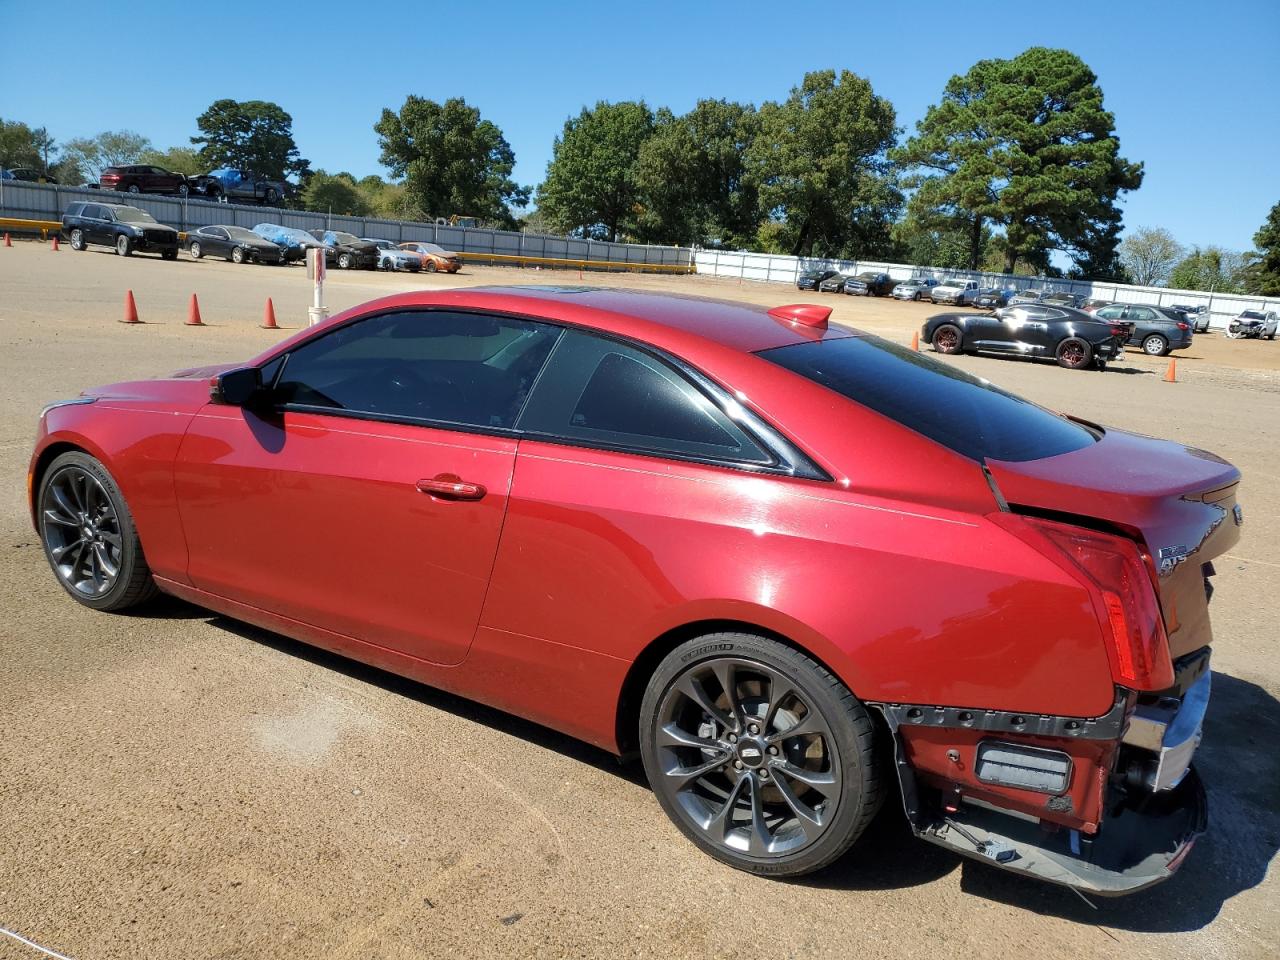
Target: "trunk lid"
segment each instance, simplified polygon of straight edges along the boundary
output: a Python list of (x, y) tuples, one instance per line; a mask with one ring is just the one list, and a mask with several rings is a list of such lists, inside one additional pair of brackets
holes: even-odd
[(1205, 577), (1213, 570), (1204, 566), (1238, 542), (1243, 515), (1235, 501), (1241, 474), (1234, 466), (1212, 453), (1176, 443), (1108, 429), (1095, 444), (1063, 454), (1027, 462), (986, 461), (991, 477), (1011, 509), (1044, 513), (1069, 522), (1074, 515), (1116, 527), (1138, 540), (1152, 565), (1172, 655), (1175, 659), (1212, 642)]

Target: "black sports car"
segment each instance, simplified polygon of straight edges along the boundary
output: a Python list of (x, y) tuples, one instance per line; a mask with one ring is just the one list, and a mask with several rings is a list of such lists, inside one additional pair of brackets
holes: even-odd
[(192, 258), (199, 259), (206, 255), (217, 255), (237, 263), (252, 261), (269, 264), (282, 264), (299, 258), (292, 252), (248, 229), (232, 225), (210, 225), (201, 227), (188, 233), (186, 239), (187, 248)]
[(823, 282), (839, 275), (839, 271), (831, 269), (823, 270), (810, 270), (803, 273), (797, 278), (796, 285), (799, 290), (812, 290), (816, 291)]
[(1130, 329), (1126, 324), (1099, 321), (1080, 310), (1036, 304), (1023, 304), (1001, 308), (990, 314), (948, 313), (930, 317), (923, 326), (921, 335), (938, 353), (984, 352), (1013, 354), (1021, 356), (1054, 358), (1063, 368), (1080, 369), (1092, 366), (1099, 370), (1105, 369), (1106, 363), (1121, 354)]

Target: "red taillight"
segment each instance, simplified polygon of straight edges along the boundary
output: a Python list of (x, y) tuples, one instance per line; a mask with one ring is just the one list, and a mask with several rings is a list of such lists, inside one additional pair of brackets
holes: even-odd
[(120, 175), (112, 173), (103, 173), (100, 179), (104, 182), (114, 182), (120, 180)]
[(1190, 329), (1189, 324), (1182, 322), (1178, 322), (1177, 325), (1180, 330), (1185, 330)]
[(1061, 523), (1034, 518), (1003, 515), (1015, 522), (1002, 524), (1035, 545), (1036, 538), (1024, 535), (1027, 526), (1045, 537), (1045, 552), (1089, 587), (1107, 645), (1113, 677), (1118, 684), (1135, 690), (1158, 691), (1172, 686), (1174, 678), (1166, 632), (1150, 569), (1135, 543), (1123, 537)]
[(1111, 326), (1110, 331), (1113, 336), (1127, 336), (1127, 328), (1120, 326)]

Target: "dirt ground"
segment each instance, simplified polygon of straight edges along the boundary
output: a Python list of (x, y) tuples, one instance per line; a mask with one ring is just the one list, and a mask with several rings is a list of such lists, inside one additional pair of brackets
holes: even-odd
[[(1280, 427), (1280, 342), (1232, 342), (1212, 333), (1178, 356), (1177, 383), (1162, 382), (1167, 363), (1132, 353), (1105, 373), (1066, 371), (1041, 362), (964, 357), (951, 361), (1053, 408), (1212, 449), (1241, 466), (1246, 523), (1238, 550), (1217, 563), (1215, 689), (1198, 762), (1209, 789), (1212, 825), (1178, 876), (1158, 889), (1092, 908), (1069, 892), (1021, 880), (914, 841), (891, 805), (847, 858), (817, 877), (783, 883), (734, 872), (701, 854), (666, 820), (635, 767), (544, 729), (172, 600), (133, 616), (98, 615), (75, 605), (54, 582), (25, 514), (25, 474), (39, 407), (90, 385), (252, 355), (285, 334), (258, 329), (268, 295), (284, 327), (302, 326), (311, 290), (302, 270), (82, 253), (19, 242), (0, 257), (0, 927), (71, 958), (170, 958), (663, 957), (800, 957), (1269, 958), (1280, 955), (1280, 880), (1273, 865), (1280, 842), (1280, 670), (1276, 662), (1276, 615), (1280, 605)], [(332, 273), (328, 301), (339, 309), (392, 291), (480, 283), (579, 283), (577, 273), (469, 267), (458, 277)], [(641, 287), (774, 304), (815, 299), (792, 289), (702, 278), (588, 274), (582, 282)], [(932, 306), (829, 296), (837, 318), (906, 343)], [(118, 324), (125, 289), (135, 293), (143, 325)], [(0, 958), (43, 955), (0, 933)], [(183, 326), (193, 291), (208, 327)]]

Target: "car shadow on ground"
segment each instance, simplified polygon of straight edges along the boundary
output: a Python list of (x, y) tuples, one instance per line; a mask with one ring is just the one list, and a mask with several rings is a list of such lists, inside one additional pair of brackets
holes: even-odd
[[(1212, 701), (1196, 763), (1209, 793), (1210, 826), (1176, 876), (1152, 889), (1119, 899), (1090, 898), (1090, 904), (1068, 889), (1030, 880), (959, 856), (913, 837), (895, 789), (875, 819), (849, 853), (824, 871), (785, 883), (848, 891), (901, 889), (929, 883), (959, 869), (964, 893), (1077, 923), (1141, 932), (1180, 932), (1198, 930), (1214, 920), (1227, 900), (1261, 883), (1280, 846), (1280, 821), (1274, 813), (1275, 798), (1280, 795), (1280, 754), (1272, 746), (1280, 740), (1280, 702), (1258, 685), (1223, 673), (1214, 673)], [(638, 761), (620, 761), (612, 754), (551, 729), (455, 695), (254, 626), (167, 597), (147, 606), (179, 619), (203, 619), (219, 629), (550, 750), (648, 790), (647, 780)]]

